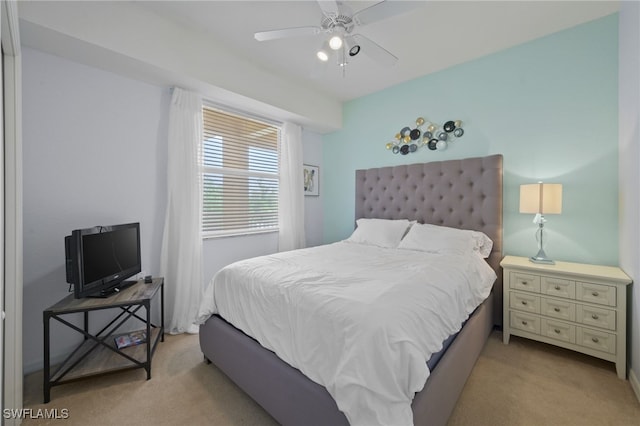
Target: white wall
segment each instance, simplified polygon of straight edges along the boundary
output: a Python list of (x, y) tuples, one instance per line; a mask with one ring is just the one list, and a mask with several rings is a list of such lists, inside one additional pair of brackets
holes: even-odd
[(302, 136), (303, 142), (303, 161), (305, 164), (318, 166), (320, 174), (319, 186), (319, 196), (305, 196), (305, 231), (307, 247), (317, 246), (323, 243), (323, 211), (322, 202), (323, 196), (322, 177), (327, 171), (323, 166), (322, 136), (307, 130), (303, 130)]
[(619, 197), (620, 201), (619, 216), (620, 265), (634, 281), (629, 306), (629, 339), (628, 344), (630, 355), (629, 359), (630, 371), (629, 378), (640, 401), (640, 343), (640, 171), (640, 8), (639, 2), (622, 1), (619, 14), (619, 135)]
[(102, 69), (128, 73), (131, 77), (159, 83), (159, 85), (177, 85), (222, 100), (223, 104), (263, 115), (273, 115), (324, 131), (335, 130), (341, 126), (342, 114), (341, 103), (325, 93), (260, 67), (236, 55), (226, 42), (185, 25), (178, 24), (148, 10), (137, 2), (109, 1), (19, 1), (18, 5), (21, 30), (21, 40), (26, 45)]
[[(64, 266), (64, 236), (76, 228), (139, 221), (141, 225), (142, 268), (150, 273), (158, 275), (162, 229), (166, 199), (166, 127), (170, 95), (168, 89), (146, 84), (65, 60), (33, 49), (23, 48), (24, 240), (24, 370), (28, 372), (42, 368), (42, 310), (68, 294)], [(54, 360), (79, 338), (79, 333), (68, 332), (61, 326), (52, 324), (53, 341), (52, 356)]]
[[(167, 125), (170, 89), (127, 78), (25, 47), (23, 51), (24, 169), (24, 370), (28, 373), (42, 368), (42, 311), (68, 294), (64, 268), (64, 237), (74, 229), (103, 224), (114, 224), (135, 221), (141, 222), (143, 270), (158, 275), (166, 199)], [(204, 279), (206, 284), (217, 270), (234, 261), (277, 251), (277, 233), (205, 240), (204, 245)], [(53, 360), (60, 360), (79, 339), (77, 333), (52, 325), (55, 341), (52, 351)], [(321, 242), (322, 216), (319, 197), (307, 197), (305, 205), (313, 207), (311, 223), (307, 223), (308, 246)], [(304, 160), (321, 166), (321, 136), (315, 133), (303, 131)]]

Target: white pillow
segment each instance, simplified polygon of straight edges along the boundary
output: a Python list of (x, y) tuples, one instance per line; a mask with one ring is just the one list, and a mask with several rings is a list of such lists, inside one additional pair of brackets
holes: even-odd
[(388, 248), (396, 248), (402, 239), (406, 232), (413, 222), (403, 219), (398, 220), (374, 219), (361, 218), (356, 221), (357, 227), (349, 238), (344, 241), (355, 243), (371, 245)]
[(399, 249), (404, 249), (422, 251), (434, 253), (452, 253), (463, 254), (475, 252), (484, 258), (487, 258), (491, 252), (493, 242), (487, 235), (479, 231), (465, 230), (429, 224), (414, 224), (407, 234), (402, 240), (398, 246)]
[(471, 233), (475, 241), (474, 250), (477, 250), (480, 255), (484, 258), (488, 258), (491, 253), (493, 245), (493, 241), (485, 234), (479, 231), (466, 231)]

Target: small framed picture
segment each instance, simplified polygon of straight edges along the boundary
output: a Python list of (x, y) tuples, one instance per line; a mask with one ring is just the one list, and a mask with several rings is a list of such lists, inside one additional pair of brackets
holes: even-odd
[(310, 196), (319, 196), (319, 167), (317, 166), (303, 164), (304, 188), (304, 194)]

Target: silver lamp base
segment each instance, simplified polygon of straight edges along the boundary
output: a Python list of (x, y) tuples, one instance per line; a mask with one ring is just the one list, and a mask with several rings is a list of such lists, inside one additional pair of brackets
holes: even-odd
[(544, 224), (546, 221), (542, 215), (538, 214), (534, 220), (534, 223), (538, 223), (539, 227), (536, 233), (536, 239), (538, 242), (539, 251), (536, 255), (529, 258), (530, 261), (534, 263), (553, 265), (555, 262), (548, 258), (544, 250)]
[(555, 261), (552, 260), (547, 257), (546, 254), (543, 249), (540, 249), (538, 253), (534, 256), (530, 257), (529, 260), (534, 263), (545, 264), (555, 264)]

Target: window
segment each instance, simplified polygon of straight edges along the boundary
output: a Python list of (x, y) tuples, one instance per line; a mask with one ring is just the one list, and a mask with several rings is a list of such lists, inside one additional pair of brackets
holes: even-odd
[(203, 237), (209, 237), (278, 231), (278, 148), (281, 128), (273, 124), (219, 110), (209, 106), (203, 106)]

